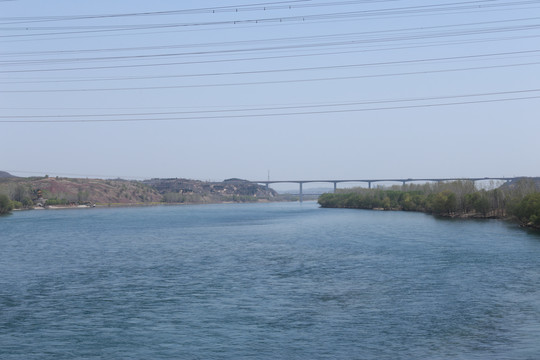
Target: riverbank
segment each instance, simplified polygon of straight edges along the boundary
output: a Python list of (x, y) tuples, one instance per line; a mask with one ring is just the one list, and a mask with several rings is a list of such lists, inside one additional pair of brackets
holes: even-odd
[(286, 202), (290, 202), (289, 200), (279, 199), (270, 200), (266, 199), (260, 199), (256, 201), (224, 201), (202, 202), (150, 202), (128, 203), (99, 203), (88, 205), (89, 204), (69, 205), (56, 205), (36, 206), (24, 208), (17, 208), (10, 210), (13, 211), (49, 210), (83, 209), (98, 208), (118, 208), (162, 206), (175, 206), (198, 205), (227, 204), (267, 203)]
[(540, 226), (536, 225), (531, 222), (527, 223), (522, 223), (516, 218), (512, 216), (502, 216), (493, 214), (489, 215), (485, 215), (476, 213), (461, 213), (439, 214), (434, 214), (430, 212), (417, 210), (405, 210), (398, 208), (387, 209), (381, 208), (376, 208), (368, 209), (370, 208), (347, 207), (341, 207), (321, 206), (321, 208), (336, 208), (355, 209), (360, 210), (383, 211), (408, 212), (418, 212), (423, 213), (437, 217), (442, 218), (456, 219), (460, 219), (483, 220), (499, 220), (508, 222), (512, 222), (516, 224), (520, 227), (532, 230), (540, 231)]
[(515, 223), (520, 227), (532, 230), (540, 230), (540, 226), (537, 226), (532, 223), (523, 223), (518, 220), (515, 216), (511, 216), (505, 215), (506, 216), (494, 215), (486, 215), (474, 213), (465, 213), (443, 214), (434, 214), (426, 212), (422, 212), (427, 214), (442, 218), (458, 219), (462, 219), (467, 220), (467, 219), (476, 220), (498, 220)]
[(476, 190), (473, 184), (466, 182), (450, 182), (452, 183), (416, 185), (405, 186), (398, 189), (368, 189), (362, 188), (343, 190), (337, 193), (320, 195), (318, 202), (322, 208), (344, 208), (378, 210), (411, 211), (421, 212), (447, 218), (474, 219), (497, 219), (514, 221), (523, 227), (536, 230), (540, 229), (540, 194), (535, 187), (527, 183), (519, 183), (512, 186), (504, 186), (491, 190)]

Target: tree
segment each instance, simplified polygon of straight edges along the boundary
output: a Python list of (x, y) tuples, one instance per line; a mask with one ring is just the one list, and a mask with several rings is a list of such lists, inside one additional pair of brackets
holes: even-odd
[(538, 193), (533, 193), (526, 196), (519, 202), (513, 210), (513, 214), (524, 224), (528, 225), (531, 224), (537, 227), (540, 227), (540, 193), (536, 192)]
[(450, 214), (456, 211), (457, 207), (457, 200), (455, 194), (447, 190), (434, 194), (430, 194), (428, 197), (428, 201), (430, 210), (435, 214), (439, 215), (446, 214)]
[(6, 195), (2, 194), (0, 194), (0, 215), (6, 214), (10, 212), (13, 208), (12, 204), (10, 200)]
[(478, 198), (474, 204), (474, 207), (476, 211), (486, 216), (490, 209), (490, 205), (488, 200), (486, 196), (483, 194)]
[(25, 197), (22, 202), (23, 206), (26, 208), (30, 208), (34, 206), (34, 204), (30, 197)]
[(77, 202), (81, 204), (82, 203), (87, 202), (89, 197), (89, 193), (88, 190), (82, 191), (83, 190), (79, 190), (77, 196)]
[(387, 196), (385, 196), (382, 200), (381, 204), (384, 209), (386, 210), (390, 210), (391, 208), (391, 201), (389, 197)]
[(21, 184), (17, 184), (17, 185), (14, 190), (12, 195), (12, 199), (16, 201), (22, 202), (27, 195), (28, 197), (29, 192), (27, 188)]
[(464, 209), (466, 212), (470, 212), (472, 210), (485, 216), (489, 212), (491, 207), (488, 198), (488, 194), (483, 190), (478, 192), (470, 194), (465, 195), (465, 204)]

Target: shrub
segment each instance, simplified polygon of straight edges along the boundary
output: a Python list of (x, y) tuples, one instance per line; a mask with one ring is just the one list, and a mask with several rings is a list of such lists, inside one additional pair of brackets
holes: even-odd
[(48, 199), (45, 204), (47, 206), (61, 205), (65, 205), (69, 202), (65, 199), (50, 198), (52, 199)]
[(513, 215), (517, 217), (519, 221), (525, 224), (531, 224), (536, 226), (540, 226), (540, 193), (534, 193), (526, 196), (518, 203), (517, 203), (512, 210)]
[(30, 208), (34, 206), (34, 204), (30, 197), (25, 197), (22, 202), (22, 205), (26, 208)]
[(0, 215), (10, 213), (13, 208), (13, 206), (10, 200), (6, 195), (0, 194)]
[(14, 209), (20, 209), (24, 206), (23, 205), (22, 203), (18, 201), (12, 200), (11, 202), (13, 210)]

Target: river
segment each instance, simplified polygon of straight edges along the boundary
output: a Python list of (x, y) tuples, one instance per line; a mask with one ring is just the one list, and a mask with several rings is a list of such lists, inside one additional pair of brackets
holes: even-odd
[(34, 359), (539, 359), (540, 353), (540, 235), (497, 220), (448, 220), (417, 213), (317, 208), (316, 203), (290, 203), (197, 205), (17, 212), (0, 220), (0, 359)]

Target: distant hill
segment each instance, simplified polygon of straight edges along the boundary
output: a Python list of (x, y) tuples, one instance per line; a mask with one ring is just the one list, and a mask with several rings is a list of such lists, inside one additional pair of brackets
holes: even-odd
[(228, 179), (222, 182), (209, 182), (178, 178), (173, 179), (156, 179), (146, 180), (141, 182), (155, 189), (162, 195), (165, 202), (173, 202), (177, 203), (190, 202), (200, 203), (211, 202), (223, 202), (234, 201), (239, 202), (265, 200), (270, 200), (275, 198), (278, 194), (272, 189), (268, 189), (264, 186), (244, 180), (238, 179)]
[(508, 187), (512, 188), (517, 186), (518, 184), (522, 185), (520, 186), (527, 185), (531, 187), (535, 187), (536, 191), (540, 191), (540, 177), (520, 177), (522, 178), (517, 178), (514, 180), (507, 182), (502, 185), (502, 187)]
[(6, 194), (10, 199), (25, 203), (44, 204), (55, 205), (78, 204), (124, 205), (133, 204), (169, 203), (204, 203), (268, 201), (276, 198), (277, 194), (274, 190), (265, 187), (245, 180), (236, 179), (225, 182), (206, 182), (197, 180), (181, 179), (154, 179), (143, 181), (134, 181), (118, 179), (111, 180), (99, 179), (36, 177), (27, 178), (13, 177), (6, 173), (0, 179), (0, 194)]
[(29, 178), (4, 178), (0, 179), (0, 193), (6, 194), (13, 200), (22, 201), (27, 198), (31, 199), (35, 203), (44, 203), (50, 199), (49, 203), (62, 204), (83, 204), (87, 203), (110, 204), (128, 204), (154, 202), (160, 202), (162, 197), (156, 190), (139, 182), (132, 181), (118, 180), (86, 179), (72, 178), (33, 177)]
[(0, 178), (13, 178), (16, 177), (12, 175), (7, 172), (3, 171), (0, 171)]

